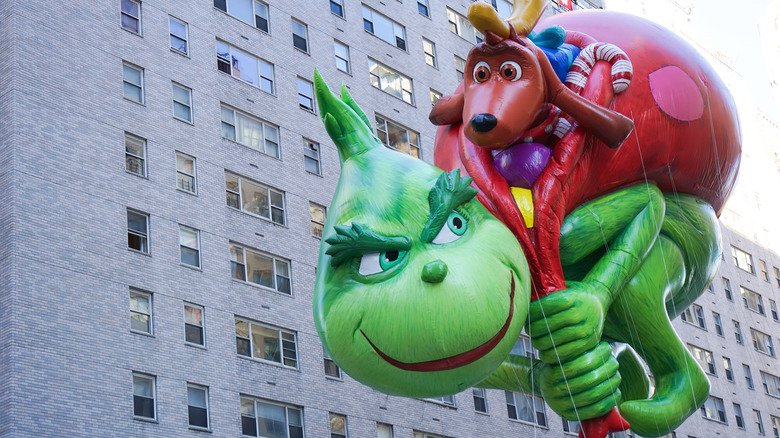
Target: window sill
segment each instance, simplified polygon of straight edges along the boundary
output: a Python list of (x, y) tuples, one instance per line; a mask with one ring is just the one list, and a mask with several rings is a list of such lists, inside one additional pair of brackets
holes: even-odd
[(369, 34), (383, 42), (407, 54), (409, 53), (407, 50), (403, 49), (392, 43), (386, 41), (375, 34), (369, 31), (364, 28), (364, 32)]
[(316, 173), (306, 170), (306, 173), (322, 178), (324, 178), (322, 174), (323, 173)]
[(342, 382), (344, 381), (342, 377), (331, 376), (326, 374), (326, 379), (329, 380), (333, 381)]
[(693, 326), (706, 332), (707, 331), (706, 328), (702, 327), (696, 323), (689, 322), (681, 319), (681, 321), (685, 323), (686, 324)]
[(714, 422), (718, 424), (725, 425), (727, 426), (728, 424), (727, 422), (719, 421), (721, 420), (711, 418), (704, 416), (702, 416), (702, 418), (708, 421)]
[(294, 48), (295, 50), (308, 56), (312, 56), (311, 55), (308, 51), (306, 51), (294, 46)]
[(522, 420), (509, 418), (510, 421), (526, 425), (529, 425), (540, 429), (549, 430), (549, 427), (545, 426), (542, 426), (535, 423)]
[(311, 114), (316, 115), (317, 115), (316, 111), (312, 108), (309, 108), (302, 106), (299, 103), (299, 108)]
[[(220, 137), (224, 140), (234, 144), (239, 145), (243, 147), (251, 150), (261, 154), (264, 156), (280, 161), (282, 161), (281, 157), (276, 157), (259, 150), (238, 142), (229, 138), (224, 137)], [(280, 153), (281, 151), (281, 144), (280, 146)]]
[(158, 420), (154, 418), (150, 418), (137, 416), (134, 415), (133, 418), (134, 420), (139, 421), (157, 424), (159, 424), (159, 422)]
[(212, 6), (213, 9), (245, 25), (249, 26), (249, 27), (262, 33), (263, 34), (270, 36), (270, 23), (269, 26), (269, 32), (267, 32), (251, 24), (247, 23), (228, 13), (216, 7)]
[(127, 248), (130, 252), (142, 255), (149, 257), (151, 257), (151, 256), (150, 252), (145, 252), (131, 248)]
[(761, 354), (765, 355), (769, 357), (775, 358), (777, 356), (767, 353), (766, 353), (756, 349), (755, 351), (759, 352)]
[(228, 205), (227, 207), (230, 209), (241, 213), (264, 221), (276, 226), (278, 226), (289, 229), (289, 227), (285, 224), (281, 224), (264, 217), (256, 215), (252, 213), (232, 207)]
[(352, 77), (353, 75), (351, 71), (346, 71), (341, 69), (337, 67), (337, 71), (341, 72), (348, 75)]
[(134, 334), (140, 335), (152, 338), (156, 337), (154, 335), (154, 334), (146, 332), (130, 329), (130, 332)]
[(290, 298), (294, 298), (292, 293), (289, 294), (270, 288), (247, 281), (238, 279), (231, 277), (231, 280), (238, 283), (244, 284), (270, 292)]
[(147, 177), (149, 176), (144, 175), (129, 171), (126, 169), (125, 171), (126, 173), (146, 180), (150, 179)]
[(475, 413), (481, 415), (489, 417), (491, 415), (487, 412), (484, 412), (475, 410)]
[(455, 410), (457, 410), (457, 406), (455, 405), (448, 404), (440, 401), (428, 399), (423, 398), (422, 400), (425, 402), (430, 403)]
[(190, 347), (206, 351), (207, 349), (207, 347), (205, 345), (197, 344), (185, 341), (185, 344), (183, 345)]
[(180, 266), (196, 271), (200, 272), (204, 272), (203, 271), (202, 267), (198, 267), (194, 266), (184, 263), (180, 263)]
[[(253, 84), (242, 79), (231, 74), (226, 73), (218, 69), (217, 71), (222, 74), (226, 75), (241, 83), (254, 88), (270, 96), (274, 97), (278, 97), (275, 93), (275, 92), (269, 92)], [(275, 85), (276, 80), (274, 80), (274, 85)], [(261, 59), (263, 58), (259, 58), (257, 59)], [(274, 91), (275, 91), (275, 87), (274, 87)]]
[(189, 429), (195, 431), (207, 433), (213, 433), (213, 431), (209, 428), (204, 428), (202, 427), (189, 425), (188, 428)]
[(170, 50), (172, 52), (182, 56), (186, 58), (190, 58), (190, 57), (189, 53), (185, 53), (175, 49), (171, 47)]
[(173, 119), (178, 121), (182, 122), (191, 126), (194, 126), (194, 122), (189, 120), (183, 119), (179, 117), (173, 116)]
[(266, 360), (237, 354), (237, 357), (253, 362), (258, 363), (265, 364), (284, 369), (301, 373), (300, 368), (296, 368), (284, 365), (280, 363)]
[(343, 15), (339, 15), (331, 11), (331, 13), (332, 15), (337, 17), (345, 21), (346, 21), (346, 19)]
[[(124, 27), (120, 25), (120, 28), (126, 32), (127, 32), (141, 38), (143, 38), (143, 34), (142, 33), (133, 31)], [(139, 23), (140, 25), (140, 22)]]
[(388, 95), (413, 107), (416, 108), (416, 107), (415, 103), (411, 103), (406, 101), (401, 98), (398, 97), (372, 85), (372, 88), (374, 88), (380, 91), (384, 94)]
[(197, 198), (198, 194), (197, 192), (196, 192), (185, 190), (178, 187), (177, 186), (177, 191), (180, 192), (185, 193), (189, 195), (196, 196)]
[(139, 102), (128, 98), (123, 96), (124, 101), (125, 100), (141, 106), (146, 107), (146, 106), (145, 102)]

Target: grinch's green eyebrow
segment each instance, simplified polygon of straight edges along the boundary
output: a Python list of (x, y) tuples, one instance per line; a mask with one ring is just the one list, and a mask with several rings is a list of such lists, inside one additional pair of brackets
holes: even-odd
[(409, 250), (411, 247), (411, 239), (404, 236), (400, 236), (390, 237), (381, 235), (369, 229), (367, 226), (360, 223), (353, 222), (351, 226), (345, 225), (337, 225), (333, 228), (337, 233), (325, 239), (326, 244), (327, 242), (331, 246), (326, 250), (326, 254), (331, 255), (331, 266), (335, 268), (344, 263), (356, 257), (376, 252), (399, 251)]
[(426, 243), (430, 243), (439, 232), (446, 222), (451, 211), (462, 204), (472, 199), (478, 192), (475, 188), (471, 187), (472, 178), (468, 177), (460, 178), (460, 169), (456, 169), (449, 172), (442, 173), (439, 177), (429, 193), (428, 198), (430, 211), (430, 215), (421, 233), (421, 240)]

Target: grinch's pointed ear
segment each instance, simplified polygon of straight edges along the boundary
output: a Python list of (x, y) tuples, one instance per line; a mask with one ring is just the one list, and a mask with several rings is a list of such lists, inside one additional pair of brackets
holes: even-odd
[(368, 118), (361, 108), (357, 104), (352, 97), (347, 89), (346, 85), (342, 82), (341, 93), (341, 100), (347, 104), (363, 121), (371, 130), (371, 125)]
[(343, 101), (332, 93), (317, 70), (315, 69), (314, 75), (315, 93), (321, 117), (328, 133), (338, 149), (342, 164), (351, 157), (375, 148), (382, 146), (378, 139), (374, 136), (365, 113), (361, 110), (343, 86), (342, 89)]

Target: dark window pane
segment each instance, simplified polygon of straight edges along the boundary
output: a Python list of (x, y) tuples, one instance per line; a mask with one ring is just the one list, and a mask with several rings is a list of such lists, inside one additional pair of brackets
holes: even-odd
[(189, 421), (189, 425), (194, 426), (206, 428), (208, 425), (207, 414), (207, 410), (204, 408), (196, 407), (192, 406), (188, 406)]
[(507, 405), (508, 413), (509, 418), (517, 420), (517, 415), (516, 411), (514, 407)]
[(293, 38), (294, 46), (299, 49), (303, 51), (308, 51), (306, 39), (302, 37), (297, 35), (293, 35)]
[(225, 12), (227, 11), (227, 4), (226, 6), (227, 0), (214, 0), (214, 7), (215, 7)]
[(401, 38), (396, 36), (396, 46), (401, 49), (404, 50), (406, 50), (406, 45), (405, 40)]
[(428, 14), (428, 8), (427, 6), (420, 3), (418, 3), (418, 9), (419, 13), (426, 16), (427, 18)]
[(343, 6), (332, 1), (330, 3), (330, 8), (331, 12), (341, 17), (343, 17)]
[(128, 232), (128, 247), (142, 252), (147, 252), (146, 243), (146, 238)]
[(290, 438), (303, 438), (304, 436), (302, 427), (296, 426), (292, 426), (292, 424), (289, 428), (290, 436)]
[(364, 19), (364, 29), (369, 32), (373, 34), (374, 33), (374, 29), (373, 24), (371, 21)]
[(285, 277), (277, 276), (277, 291), (285, 293), (290, 295), (291, 291), (290, 279)]
[(189, 324), (185, 324), (185, 332), (186, 342), (195, 343), (193, 344), (203, 345), (203, 335), (202, 328), (194, 325)]
[(256, 24), (255, 24), (257, 28), (263, 30), (263, 31), (268, 32), (268, 20), (258, 15), (255, 15), (255, 20)]
[(480, 398), (476, 398), (474, 399), (475, 403), (475, 409), (480, 412), (487, 412), (487, 409), (486, 404), (484, 399)]
[(226, 61), (220, 58), (218, 58), (218, 70), (228, 74), (231, 74), (231, 70), (229, 62)]
[(199, 267), (199, 260), (198, 251), (191, 248), (182, 246), (181, 249), (181, 263), (196, 267)]
[(134, 415), (141, 417), (150, 418), (154, 418), (154, 399), (145, 397), (138, 396), (134, 396)]
[(329, 376), (340, 378), (340, 371), (338, 365), (333, 361), (329, 359), (325, 359), (324, 364), (325, 374)]
[(231, 261), (231, 273), (233, 278), (240, 280), (245, 281), (244, 270), (244, 265), (236, 262)]
[(248, 339), (237, 338), (236, 340), (237, 350), (237, 354), (246, 356), (250, 356), (250, 343)]
[(256, 419), (252, 417), (247, 417), (243, 416), (241, 417), (242, 427), (242, 435), (257, 436), (257, 430)]

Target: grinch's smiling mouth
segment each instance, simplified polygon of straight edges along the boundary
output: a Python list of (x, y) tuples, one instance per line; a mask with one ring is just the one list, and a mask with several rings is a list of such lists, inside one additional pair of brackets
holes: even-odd
[(361, 332), (366, 339), (379, 356), (392, 365), (401, 369), (408, 371), (418, 371), (422, 372), (443, 371), (453, 369), (470, 364), (484, 356), (494, 348), (504, 337), (509, 327), (512, 320), (514, 309), (515, 282), (514, 277), (514, 273), (510, 270), (511, 280), (510, 307), (506, 321), (499, 331), (490, 339), (481, 345), (471, 350), (452, 356), (445, 358), (421, 362), (405, 362), (399, 361), (382, 352), (368, 337), (361, 329)]

